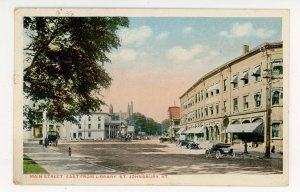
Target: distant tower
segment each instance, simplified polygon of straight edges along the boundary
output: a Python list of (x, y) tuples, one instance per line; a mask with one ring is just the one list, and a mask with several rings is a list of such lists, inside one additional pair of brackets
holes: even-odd
[(127, 115), (129, 119), (130, 117), (130, 106), (128, 102)]
[(113, 108), (112, 104), (110, 104), (109, 109), (109, 114), (113, 114)]
[(131, 101), (131, 117), (133, 114), (133, 101)]

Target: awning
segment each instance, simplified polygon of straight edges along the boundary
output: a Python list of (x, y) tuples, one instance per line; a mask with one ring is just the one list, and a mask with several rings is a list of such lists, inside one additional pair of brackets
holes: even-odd
[(243, 72), (241, 79), (242, 80), (247, 80), (248, 78), (248, 71), (244, 71), (246, 72)]
[(185, 133), (185, 128), (180, 128), (180, 130), (175, 133), (179, 135)]
[(259, 66), (255, 67), (252, 73), (253, 76), (260, 76), (261, 74), (261, 68), (262, 67)]
[(226, 132), (229, 133), (243, 133), (243, 132), (245, 133), (260, 132), (262, 133), (264, 128), (262, 122), (258, 122), (260, 123), (255, 123), (239, 124), (231, 124), (226, 128)]
[(211, 88), (214, 90), (220, 90), (220, 84), (216, 84)]
[(197, 127), (195, 128), (188, 129), (185, 133), (187, 134), (192, 133), (198, 134), (196, 133), (204, 133), (204, 127)]
[(236, 75), (232, 77), (232, 79), (231, 83), (233, 84), (237, 84), (238, 83), (238, 79), (237, 75)]
[(208, 88), (206, 92), (212, 92), (213, 90), (213, 86), (212, 86)]
[(275, 61), (273, 62), (272, 63), (273, 68), (275, 66), (282, 66), (282, 61)]

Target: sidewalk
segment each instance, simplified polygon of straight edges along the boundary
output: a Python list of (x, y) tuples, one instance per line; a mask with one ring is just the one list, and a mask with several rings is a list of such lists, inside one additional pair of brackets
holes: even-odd
[[(264, 149), (257, 148), (253, 148), (249, 147), (247, 148), (248, 154), (244, 154), (244, 147), (237, 147), (239, 148), (234, 148), (234, 150), (237, 156), (243, 156), (245, 158), (249, 157), (252, 158), (250, 157), (260, 158), (264, 158), (265, 154), (263, 150)], [(277, 153), (271, 153), (270, 156), (270, 158), (275, 159), (281, 159), (283, 158), (283, 154)]]
[(51, 174), (123, 174), (123, 173), (113, 169), (93, 164), (68, 156), (64, 154), (52, 151), (50, 149), (46, 148), (42, 145), (39, 145), (37, 141), (27, 141), (23, 143), (23, 153), (34, 161), (39, 164)]

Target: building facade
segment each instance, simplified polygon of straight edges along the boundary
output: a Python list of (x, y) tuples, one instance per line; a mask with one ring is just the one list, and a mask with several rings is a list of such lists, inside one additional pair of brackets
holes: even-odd
[(64, 129), (60, 133), (61, 139), (72, 140), (98, 140), (113, 139), (120, 138), (127, 134), (127, 125), (126, 121), (122, 120), (112, 120), (112, 116), (107, 113), (98, 112), (88, 115), (78, 116), (78, 124), (67, 122), (64, 123)]
[(172, 106), (174, 107), (169, 107), (168, 110), (169, 118), (169, 122), (168, 135), (170, 138), (174, 138), (175, 137), (177, 132), (179, 131), (180, 127), (180, 107), (176, 106)]
[[(272, 145), (275, 146), (276, 151), (282, 151), (283, 129), (283, 55), (282, 42), (277, 43), (264, 43), (249, 51), (249, 46), (244, 46), (242, 55), (224, 64), (205, 75), (194, 84), (180, 97), (181, 107), (181, 127), (187, 129), (186, 133), (190, 139), (193, 139), (198, 142), (208, 142), (212, 143), (219, 142), (233, 142), (241, 139), (243, 132), (251, 133), (252, 141), (265, 145), (267, 134), (265, 126), (269, 124), (271, 129), (271, 137)], [(269, 123), (266, 122), (269, 118)]]

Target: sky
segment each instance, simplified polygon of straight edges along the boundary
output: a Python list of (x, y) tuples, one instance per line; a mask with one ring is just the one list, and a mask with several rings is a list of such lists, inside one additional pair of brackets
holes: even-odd
[(168, 107), (176, 105), (180, 107), (180, 102), (179, 97), (199, 79), (205, 74), (217, 67), (241, 55), (243, 45), (247, 44), (251, 49), (265, 42), (273, 42), (282, 41), (282, 22), (281, 18), (243, 18), (174, 17), (129, 17), (130, 27), (121, 29), (118, 33), (121, 40), (121, 47), (109, 54), (112, 62), (104, 65), (113, 80), (111, 87), (103, 92), (105, 103), (112, 104), (115, 112), (121, 111), (126, 112), (129, 101), (133, 101), (134, 112), (139, 112), (160, 122), (164, 119), (168, 118)]

